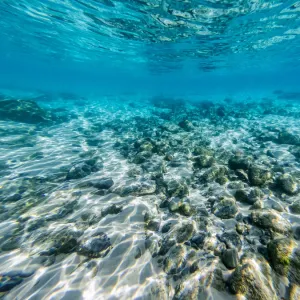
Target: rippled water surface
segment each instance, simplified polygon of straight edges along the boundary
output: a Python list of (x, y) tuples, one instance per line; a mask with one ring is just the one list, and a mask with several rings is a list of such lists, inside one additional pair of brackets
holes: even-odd
[(223, 0), (151, 0), (80, 0), (10, 1), (2, 0), (0, 6), (0, 299), (37, 300), (76, 299), (163, 299), (186, 300), (201, 299), (300, 300), (300, 111), (299, 32), (300, 1)]

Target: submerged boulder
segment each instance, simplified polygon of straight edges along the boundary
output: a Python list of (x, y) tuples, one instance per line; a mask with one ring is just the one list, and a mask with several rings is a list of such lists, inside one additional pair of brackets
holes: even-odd
[(264, 229), (268, 229), (278, 233), (287, 234), (291, 233), (292, 227), (291, 229), (291, 224), (276, 211), (272, 209), (268, 209), (270, 210), (256, 210), (251, 213), (250, 217), (252, 221), (255, 225)]
[(269, 265), (264, 258), (259, 256), (255, 257), (251, 255), (246, 255), (241, 259), (241, 263), (235, 270), (232, 274), (229, 280), (229, 287), (231, 292), (235, 294), (240, 296), (244, 296), (248, 299), (261, 300), (280, 299), (277, 294), (273, 286), (272, 270)]
[(248, 174), (249, 180), (252, 186), (262, 186), (266, 184), (272, 177), (272, 175), (270, 171), (262, 167), (258, 166), (251, 166), (249, 169)]
[(226, 249), (223, 253), (221, 259), (222, 257), (222, 261), (227, 268), (229, 269), (233, 269), (237, 267), (238, 263), (238, 253), (236, 249)]
[[(93, 158), (88, 160), (74, 164), (68, 172), (66, 178), (67, 180), (84, 178), (85, 177), (89, 175), (93, 172), (96, 172), (103, 168), (103, 164), (102, 161), (96, 158)], [(95, 184), (97, 185), (96, 181)]]
[(295, 214), (300, 214), (300, 199), (298, 199), (294, 201), (289, 207), (290, 211)]
[(169, 180), (165, 180), (165, 184), (167, 188), (167, 193), (169, 197), (183, 197), (187, 195), (188, 195), (189, 192), (187, 184), (185, 182), (179, 181), (175, 179), (171, 179)]
[(179, 272), (182, 270), (186, 263), (186, 251), (184, 246), (182, 245), (175, 245), (169, 250), (168, 254), (163, 263), (163, 267), (164, 271), (168, 274), (174, 274)]
[(229, 219), (234, 217), (238, 211), (238, 208), (234, 199), (226, 197), (225, 197), (219, 201), (215, 203), (212, 210), (215, 215), (216, 216), (222, 219)]
[(249, 170), (247, 169), (251, 166), (252, 162), (251, 158), (239, 155), (237, 155), (230, 158), (228, 164), (230, 169), (235, 170), (241, 169), (244, 170)]
[(299, 187), (298, 183), (292, 175), (288, 174), (284, 174), (280, 176), (279, 176), (276, 181), (278, 187), (284, 192), (290, 195), (291, 195), (295, 194), (299, 192)]
[(156, 189), (156, 184), (154, 180), (152, 180), (144, 178), (140, 178), (139, 180), (132, 180), (128, 182), (128, 183), (115, 188), (114, 191), (115, 193), (120, 195), (122, 197), (131, 195), (136, 196), (140, 196), (147, 195), (155, 193)]
[(287, 144), (299, 146), (300, 144), (300, 137), (286, 130), (282, 130), (284, 131), (279, 132), (277, 141), (278, 141), (279, 144)]
[(46, 110), (41, 108), (37, 103), (31, 100), (20, 100), (11, 99), (7, 100), (0, 100), (0, 119), (32, 124), (44, 123), (48, 123), (50, 122), (63, 120), (62, 117), (59, 117), (52, 112)]
[(108, 252), (112, 249), (112, 246), (110, 240), (107, 235), (103, 232), (100, 232), (88, 239), (87, 239), (81, 243), (78, 249), (78, 253), (85, 256), (92, 258), (95, 258), (102, 257), (106, 256)]
[(291, 255), (296, 245), (295, 241), (289, 238), (283, 238), (281, 239), (277, 239), (270, 242), (269, 241), (268, 248), (268, 252), (271, 262), (273, 269), (279, 274), (285, 276), (289, 275), (288, 274), (291, 262)]
[(290, 283), (300, 285), (300, 249), (295, 241), (291, 239), (287, 238), (283, 238), (281, 239), (277, 239), (269, 242), (268, 247), (268, 252), (273, 269), (279, 274), (288, 278)]

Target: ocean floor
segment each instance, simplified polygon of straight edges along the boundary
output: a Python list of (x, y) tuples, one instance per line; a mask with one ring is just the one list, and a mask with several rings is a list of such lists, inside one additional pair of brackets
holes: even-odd
[(264, 98), (251, 99), (237, 97), (197, 101), (196, 95), (186, 101), (169, 97), (142, 95), (105, 96), (88, 99), (69, 94), (24, 95), (5, 91), (0, 94), (0, 293), (4, 299), (183, 299), (244, 299), (300, 299), (300, 105), (298, 92), (273, 91)]

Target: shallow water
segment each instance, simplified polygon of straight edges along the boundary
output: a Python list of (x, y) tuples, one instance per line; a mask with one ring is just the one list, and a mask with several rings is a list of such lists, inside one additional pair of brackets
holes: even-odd
[(0, 95), (0, 299), (260, 299), (300, 299), (300, 109), (299, 66), (299, 3), (291, 1), (111, 1), (49, 1), (1, 1)]

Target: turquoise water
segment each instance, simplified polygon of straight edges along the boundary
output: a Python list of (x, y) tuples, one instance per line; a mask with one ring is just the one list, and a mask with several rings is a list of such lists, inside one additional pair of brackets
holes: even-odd
[(163, 0), (85, 0), (3, 1), (0, 7), (0, 299), (137, 299), (255, 299), (260, 300), (283, 299), (300, 299), (300, 119), (299, 21), (300, 3), (295, 1)]

